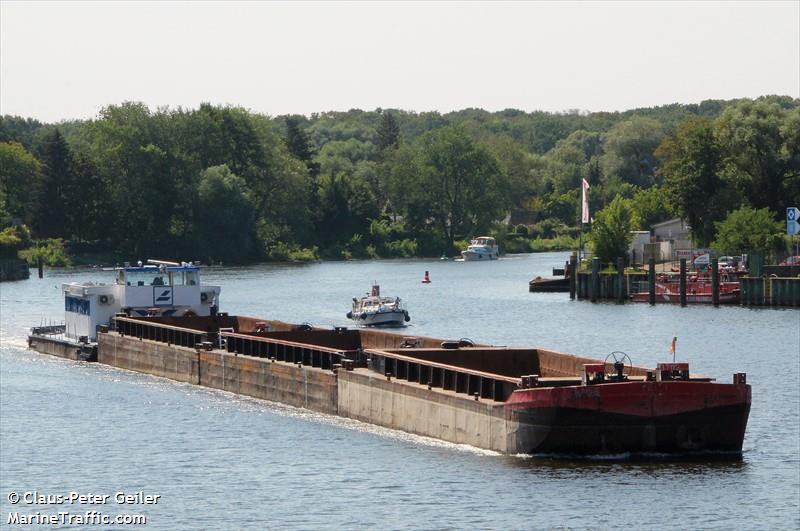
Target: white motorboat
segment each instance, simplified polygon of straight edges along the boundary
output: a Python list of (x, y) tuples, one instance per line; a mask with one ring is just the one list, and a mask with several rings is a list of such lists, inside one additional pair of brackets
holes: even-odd
[(374, 284), (370, 293), (366, 296), (359, 299), (354, 297), (352, 300), (352, 310), (347, 313), (347, 317), (360, 325), (367, 326), (403, 326), (406, 322), (410, 321), (410, 317), (399, 297), (381, 297), (379, 285)]
[(487, 236), (481, 236), (470, 241), (470, 244), (466, 250), (461, 251), (461, 254), (464, 261), (479, 261), (496, 260), (499, 254), (499, 250), (495, 238)]

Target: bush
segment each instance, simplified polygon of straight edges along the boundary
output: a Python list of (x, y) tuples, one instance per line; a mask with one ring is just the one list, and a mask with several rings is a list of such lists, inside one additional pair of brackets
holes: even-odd
[(743, 207), (730, 213), (724, 221), (715, 223), (717, 235), (711, 247), (718, 253), (730, 253), (739, 255), (743, 254), (758, 253), (765, 257), (772, 256), (784, 246), (784, 225), (774, 219), (773, 215), (767, 208), (755, 209), (748, 207)]
[(510, 237), (505, 240), (502, 248), (503, 252), (508, 253), (527, 253), (531, 251), (531, 241), (524, 237)]
[(35, 246), (19, 252), (19, 257), (25, 260), (31, 265), (37, 265), (39, 257), (45, 265), (53, 267), (64, 267), (72, 264), (71, 258), (65, 248), (63, 240), (55, 238), (55, 239), (42, 240)]
[(349, 241), (345, 245), (341, 252), (341, 257), (346, 260), (354, 258), (366, 258), (369, 256), (361, 234), (353, 234)]
[(455, 240), (453, 243), (453, 247), (458, 251), (464, 250), (468, 247), (470, 243), (470, 242), (469, 238), (465, 240)]
[(548, 239), (549, 238), (553, 238), (557, 236), (557, 230), (567, 226), (557, 219), (547, 218), (532, 226), (530, 234), (532, 236)]
[(592, 230), (589, 236), (594, 254), (603, 262), (613, 262), (618, 257), (627, 257), (631, 236), (631, 210), (629, 202), (621, 197), (617, 197), (605, 208), (599, 212), (592, 226)]
[(17, 258), (19, 251), (29, 246), (31, 242), (29, 229), (23, 225), (8, 227), (0, 232), (0, 258)]
[(564, 251), (575, 249), (578, 247), (578, 238), (574, 238), (567, 236), (560, 236), (553, 238), (536, 238), (530, 242), (530, 250), (533, 252), (541, 252)]
[(302, 248), (296, 244), (289, 244), (279, 241), (270, 246), (268, 253), (268, 259), (272, 261), (290, 261), (303, 262), (319, 260), (318, 248), (315, 246), (311, 248)]
[(417, 255), (418, 245), (416, 241), (411, 239), (403, 239), (389, 242), (387, 246), (388, 256), (403, 258), (409, 258)]

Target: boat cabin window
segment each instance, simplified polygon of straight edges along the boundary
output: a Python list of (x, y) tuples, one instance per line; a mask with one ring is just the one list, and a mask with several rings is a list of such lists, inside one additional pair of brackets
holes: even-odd
[(126, 275), (126, 285), (131, 286), (167, 286), (172, 285), (171, 275), (154, 269), (153, 271), (128, 271)]

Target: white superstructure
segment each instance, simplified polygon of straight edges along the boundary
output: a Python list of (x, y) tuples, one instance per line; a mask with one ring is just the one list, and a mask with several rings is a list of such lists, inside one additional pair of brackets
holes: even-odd
[(85, 336), (91, 341), (95, 341), (98, 326), (108, 324), (116, 313), (123, 312), (133, 316), (177, 316), (188, 315), (209, 316), (218, 312), (221, 287), (201, 285), (199, 267), (191, 264), (149, 260), (147, 265), (129, 266), (113, 269), (116, 273), (115, 284), (93, 283), (71, 283), (62, 285), (65, 301), (65, 334), (75, 339)]
[(498, 258), (499, 250), (495, 238), (487, 236), (482, 236), (470, 241), (470, 244), (466, 250), (460, 251), (464, 261), (494, 260)]

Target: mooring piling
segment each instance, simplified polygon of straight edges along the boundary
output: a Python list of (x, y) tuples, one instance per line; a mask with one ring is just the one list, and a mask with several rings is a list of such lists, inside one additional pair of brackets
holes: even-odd
[(686, 274), (687, 272), (686, 267), (687, 265), (686, 258), (680, 258), (680, 305), (683, 307), (687, 306), (687, 291)]

